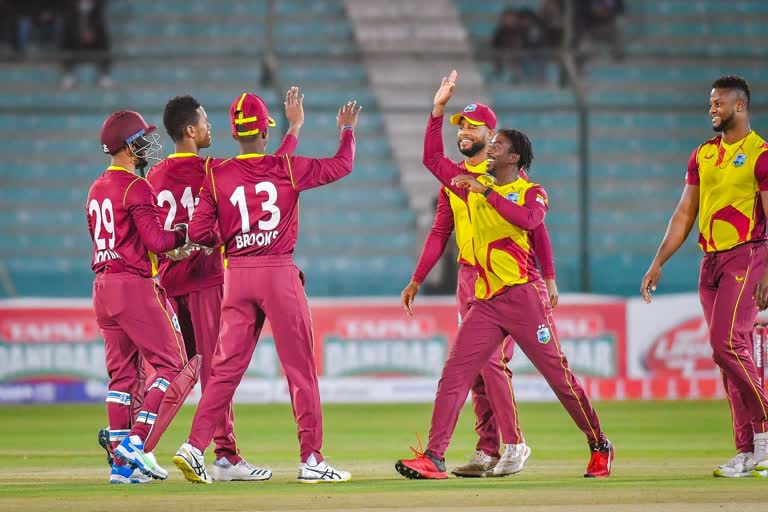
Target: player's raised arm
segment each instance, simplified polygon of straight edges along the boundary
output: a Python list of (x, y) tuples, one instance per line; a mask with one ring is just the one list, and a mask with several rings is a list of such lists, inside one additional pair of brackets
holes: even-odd
[(150, 184), (143, 178), (137, 178), (134, 183), (128, 189), (125, 194), (125, 201), (140, 237), (148, 250), (156, 254), (170, 251), (185, 244), (187, 236), (186, 226), (181, 226), (177, 229), (171, 230), (164, 230), (160, 221), (155, 194)]
[(297, 147), (299, 134), (304, 122), (304, 118), (303, 103), (304, 95), (299, 93), (299, 88), (295, 86), (291, 86), (286, 94), (286, 99), (284, 103), (285, 109), (285, 116), (289, 123), (289, 128), (280, 145), (275, 152), (276, 156), (287, 155), (293, 155)]
[(423, 164), (441, 183), (462, 198), (466, 198), (466, 190), (456, 188), (450, 180), (463, 172), (462, 168), (445, 156), (442, 137), (442, 129), (444, 109), (453, 94), (457, 73), (454, 69), (448, 77), (443, 77), (441, 84), (436, 93), (433, 102), (433, 108), (425, 134), (423, 154)]
[(425, 241), (420, 258), (418, 262), (411, 281), (401, 293), (401, 301), (407, 314), (412, 315), (411, 306), (418, 292), (420, 285), (440, 258), (443, 253), (453, 231), (454, 227), (453, 213), (445, 190), (441, 188), (438, 197), (437, 206), (433, 225)]
[(355, 154), (355, 139), (354, 132), (362, 106), (357, 106), (356, 101), (349, 101), (340, 108), (337, 117), (337, 127), (341, 130), (339, 146), (335, 155), (330, 158), (284, 157), (282, 164), (290, 175), (292, 184), (297, 191), (303, 191), (337, 181), (351, 173), (353, 166)]

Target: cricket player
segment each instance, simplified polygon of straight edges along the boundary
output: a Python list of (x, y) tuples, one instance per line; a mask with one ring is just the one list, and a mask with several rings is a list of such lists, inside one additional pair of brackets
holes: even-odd
[[(167, 474), (144, 444), (153, 425), (164, 415), (165, 427), (176, 412), (173, 408), (160, 413), (165, 393), (180, 373), (187, 360), (177, 319), (162, 288), (153, 278), (157, 268), (156, 255), (183, 246), (186, 241), (186, 225), (178, 225), (170, 229), (163, 229), (158, 215), (154, 190), (146, 180), (135, 173), (137, 168), (143, 169), (151, 159), (156, 159), (160, 149), (154, 125), (148, 125), (139, 113), (124, 110), (112, 114), (104, 122), (101, 132), (102, 150), (111, 156), (111, 164), (90, 188), (86, 205), (88, 226), (94, 249), (91, 267), (94, 271), (93, 302), (98, 324), (105, 340), (106, 365), (109, 376), (109, 386), (106, 401), (110, 441), (118, 462), (113, 462), (110, 481), (114, 483), (142, 483), (148, 480), (143, 475), (156, 479), (166, 479)], [(132, 426), (131, 409), (132, 392), (138, 377), (138, 362), (140, 355), (156, 369), (156, 378), (143, 395), (143, 406)]]
[(298, 200), (300, 192), (336, 181), (349, 174), (353, 167), (355, 143), (354, 132), (360, 108), (352, 101), (339, 108), (337, 120), (341, 133), (339, 147), (334, 157), (322, 159), (265, 155), (269, 128), (275, 125), (262, 98), (249, 93), (244, 93), (234, 100), (230, 112), (233, 134), (240, 144), (241, 154), (211, 167), (206, 176), (198, 205), (190, 227), (190, 238), (194, 242), (211, 248), (224, 241), (229, 265), (225, 272), (219, 345), (213, 358), (211, 375), (198, 407), (188, 441), (181, 446), (173, 460), (187, 480), (198, 483), (211, 483), (202, 457), (213, 436), (218, 418), (223, 415), (250, 361), (265, 320), (270, 319), (278, 355), (287, 378), (300, 444), (300, 461), (298, 481), (303, 483), (340, 482), (350, 480), (350, 473), (333, 468), (324, 461), (322, 454), (322, 416), (313, 346), (310, 315), (303, 286), (303, 276), (292, 259), (298, 232)]
[(427, 450), (413, 459), (399, 460), (395, 466), (398, 472), (407, 478), (447, 479), (444, 455), (471, 384), (493, 353), (497, 352), (506, 337), (511, 336), (547, 381), (578, 427), (585, 433), (592, 454), (584, 477), (608, 477), (616, 450), (602, 432), (598, 418), (584, 390), (569, 368), (558, 339), (547, 291), (536, 267), (531, 249), (529, 232), (543, 222), (548, 206), (547, 195), (541, 186), (520, 178), (519, 168), (528, 168), (533, 157), (530, 140), (520, 131), (501, 129), (495, 134), (487, 151), (489, 176), (470, 175), (442, 154), (441, 133), (444, 109), (455, 87), (456, 71), (442, 82), (435, 96), (434, 105), (425, 136), (424, 164), (447, 188), (465, 201), (470, 215), (476, 269), (478, 273), (475, 291), (476, 298), (463, 321), (442, 372), (435, 401)]
[[(512, 384), (512, 376), (508, 364), (512, 357), (515, 342), (508, 338), (503, 343), (499, 354), (494, 354), (472, 384), (472, 402), (476, 418), (475, 431), (479, 435), (475, 455), (466, 464), (456, 467), (452, 472), (455, 476), (470, 477), (501, 476), (519, 473), (532, 450), (526, 445), (519, 426)], [(457, 299), (460, 320), (466, 316), (473, 298), (477, 273), (474, 267), (469, 213), (463, 200), (443, 186), (440, 190), (434, 223), (426, 239), (422, 253), (411, 281), (400, 295), (407, 314), (412, 315), (412, 304), (421, 284), (442, 254), (454, 228), (459, 249)], [(483, 175), (487, 170), (486, 150), (496, 127), (496, 115), (488, 106), (473, 102), (461, 112), (450, 116), (450, 123), (458, 125), (457, 146), (465, 158), (459, 165), (472, 174)], [(556, 306), (558, 297), (550, 238), (543, 222), (531, 234), (551, 303)], [(505, 446), (503, 454), (499, 454), (499, 431)], [(525, 170), (520, 169), (521, 178), (526, 179)]]
[[(207, 386), (211, 364), (218, 336), (223, 290), (223, 261), (221, 250), (207, 251), (194, 248), (188, 256), (182, 259), (163, 258), (159, 268), (160, 283), (166, 290), (178, 316), (188, 356), (201, 355), (201, 384), (203, 391)], [(182, 96), (171, 99), (165, 107), (163, 119), (166, 130), (175, 144), (175, 152), (152, 168), (146, 179), (158, 190), (158, 209), (167, 226), (190, 222), (210, 159), (199, 156), (200, 149), (211, 147), (211, 126), (204, 108), (192, 96)], [(233, 427), (233, 407), (230, 402), (214, 434), (216, 460), (211, 471), (212, 479), (218, 481), (247, 480), (266, 480), (272, 477), (272, 471), (254, 466), (240, 456)], [(289, 89), (286, 98), (286, 115), (291, 124), (281, 147), (276, 154), (293, 153), (297, 144), (297, 137), (303, 121), (303, 111), (298, 96), (298, 87)]]
[(647, 304), (661, 277), (662, 267), (684, 242), (698, 217), (699, 245), (704, 254), (700, 268), (699, 295), (709, 332), (714, 361), (720, 368), (731, 411), (737, 455), (713, 470), (715, 477), (768, 476), (768, 403), (752, 357), (752, 327), (758, 311), (768, 306), (768, 274), (766, 238), (766, 215), (768, 207), (768, 144), (750, 126), (750, 88), (745, 79), (727, 74), (713, 81), (709, 99), (709, 113), (713, 130), (719, 134), (696, 148), (690, 156), (683, 193), (655, 257), (641, 283), (641, 293)]

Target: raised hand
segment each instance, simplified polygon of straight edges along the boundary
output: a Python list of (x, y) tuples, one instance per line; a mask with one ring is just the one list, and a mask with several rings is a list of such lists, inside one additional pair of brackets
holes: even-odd
[(349, 126), (356, 127), (358, 120), (358, 115), (363, 107), (357, 105), (356, 101), (348, 101), (339, 109), (337, 117), (337, 127), (341, 128), (345, 126)]
[(304, 121), (303, 101), (304, 95), (299, 93), (299, 87), (293, 86), (288, 89), (286, 94), (286, 98), (284, 103), (285, 107), (285, 112), (286, 118), (291, 125), (302, 125)]
[(438, 116), (443, 114), (444, 108), (452, 96), (456, 84), (457, 72), (456, 70), (452, 70), (448, 77), (443, 77), (441, 84), (434, 97), (433, 104), (434, 104), (433, 111), (433, 116)]

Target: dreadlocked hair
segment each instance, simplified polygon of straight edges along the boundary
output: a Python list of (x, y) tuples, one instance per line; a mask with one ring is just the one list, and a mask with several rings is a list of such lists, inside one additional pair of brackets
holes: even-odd
[(527, 135), (520, 131), (513, 129), (502, 128), (496, 131), (497, 134), (501, 134), (511, 142), (512, 147), (512, 151), (520, 155), (518, 167), (526, 170), (526, 172), (530, 172), (534, 156), (533, 154), (532, 145)]

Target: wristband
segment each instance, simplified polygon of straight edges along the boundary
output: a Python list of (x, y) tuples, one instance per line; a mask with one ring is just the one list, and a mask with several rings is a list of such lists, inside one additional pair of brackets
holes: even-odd
[(343, 131), (343, 130), (348, 128), (354, 130), (354, 127), (351, 125), (345, 125), (341, 127), (341, 131)]
[(483, 195), (487, 198), (493, 190), (491, 187), (487, 187), (487, 188), (483, 193)]

